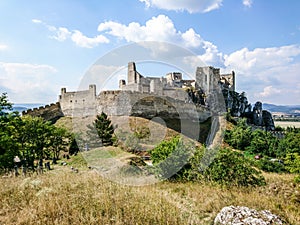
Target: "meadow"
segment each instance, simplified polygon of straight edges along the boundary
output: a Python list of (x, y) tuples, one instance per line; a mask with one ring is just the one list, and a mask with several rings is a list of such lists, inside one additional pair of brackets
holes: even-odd
[[(131, 224), (212, 224), (215, 217), (222, 208), (229, 205), (245, 206), (259, 210), (267, 209), (278, 215), (289, 224), (300, 224), (300, 186), (293, 183), (293, 175), (287, 174), (280, 174), (264, 173), (268, 185), (262, 187), (242, 188), (235, 187), (227, 188), (209, 183), (175, 182), (165, 181), (150, 185), (142, 186), (128, 186), (115, 183), (101, 177), (96, 170), (88, 169), (83, 157), (79, 154), (70, 159), (67, 166), (55, 165), (53, 169), (41, 175), (33, 174), (27, 177), (4, 177), (0, 178), (1, 187), (0, 192), (0, 224)], [(79, 168), (79, 173), (72, 172), (71, 166)]]

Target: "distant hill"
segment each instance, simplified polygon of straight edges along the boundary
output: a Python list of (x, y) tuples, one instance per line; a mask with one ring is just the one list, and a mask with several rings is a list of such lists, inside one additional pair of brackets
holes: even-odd
[(263, 109), (270, 111), (272, 113), (276, 112), (280, 112), (286, 114), (300, 114), (300, 105), (277, 105), (265, 103), (263, 103)]

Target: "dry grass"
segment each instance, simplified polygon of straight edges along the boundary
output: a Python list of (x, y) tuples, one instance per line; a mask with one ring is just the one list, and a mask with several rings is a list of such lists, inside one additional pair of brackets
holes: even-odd
[(265, 187), (250, 189), (241, 189), (235, 188), (227, 189), (207, 184), (185, 183), (176, 183), (164, 182), (149, 186), (135, 187), (116, 184), (102, 178), (95, 171), (81, 169), (79, 173), (74, 173), (67, 167), (56, 166), (54, 170), (38, 176), (10, 178), (1, 178), (0, 202), (0, 224), (211, 224), (218, 211), (223, 207), (229, 205), (241, 205), (260, 210), (267, 209), (285, 219), (288, 224), (300, 224), (300, 204), (299, 187), (291, 183), (293, 177), (289, 175), (281, 175), (265, 174), (269, 185)]
[[(289, 224), (300, 224), (300, 187), (292, 183), (293, 175), (264, 174), (268, 184), (264, 187), (246, 189), (238, 188), (227, 189), (204, 183), (177, 183), (163, 182), (152, 185), (138, 187), (121, 185), (106, 180), (93, 170), (87, 170), (83, 159), (77, 154), (73, 163), (70, 160), (68, 167), (57, 166), (52, 170), (42, 175), (34, 175), (30, 177), (0, 178), (0, 224), (52, 224), (102, 224), (180, 224), (212, 224), (215, 216), (224, 206), (233, 205), (245, 206), (259, 210), (269, 210), (282, 218)], [(80, 168), (78, 173), (71, 172), (70, 165)], [(132, 129), (127, 123), (118, 127), (125, 130), (128, 125), (128, 132)], [(146, 121), (140, 120), (135, 120), (136, 126)], [(166, 129), (166, 137), (174, 135)], [(68, 119), (62, 123), (68, 123), (71, 129), (71, 121)]]

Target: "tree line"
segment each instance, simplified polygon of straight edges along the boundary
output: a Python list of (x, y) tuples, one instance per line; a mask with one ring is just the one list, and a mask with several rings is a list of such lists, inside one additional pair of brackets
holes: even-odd
[(44, 121), (43, 119), (38, 117), (22, 116), (17, 112), (12, 111), (12, 104), (8, 100), (7, 93), (3, 93), (0, 97), (0, 169), (6, 169), (13, 168), (15, 165), (14, 159), (17, 155), (21, 162), (19, 162), (28, 168), (35, 168), (35, 161), (41, 159), (58, 159), (61, 151), (68, 151), (70, 145), (74, 140), (73, 135), (64, 128), (54, 126), (51, 122)]
[(253, 165), (267, 172), (289, 172), (298, 174), (294, 179), (300, 182), (300, 128), (290, 127), (285, 129), (281, 128), (276, 128), (285, 134), (282, 138), (278, 138), (271, 133), (260, 129), (252, 130), (252, 127), (247, 124), (245, 119), (240, 119), (232, 129), (226, 131), (225, 136), (225, 142), (235, 149), (239, 150), (251, 161)]

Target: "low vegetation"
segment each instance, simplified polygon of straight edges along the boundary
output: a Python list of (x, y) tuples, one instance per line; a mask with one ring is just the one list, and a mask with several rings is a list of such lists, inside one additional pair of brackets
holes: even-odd
[[(224, 207), (230, 205), (242, 205), (261, 210), (267, 209), (283, 218), (289, 224), (300, 224), (299, 208), (300, 204), (299, 187), (291, 184), (294, 176), (283, 174), (284, 175), (264, 174), (268, 185), (260, 187), (252, 188), (235, 187), (227, 188), (209, 183), (181, 182), (163, 182), (153, 185), (140, 187), (119, 185), (102, 178), (95, 170), (80, 169), (78, 173), (71, 172), (70, 166), (55, 165), (54, 169), (42, 175), (33, 174), (29, 177), (22, 177), (0, 178), (1, 185), (0, 196), (0, 224), (57, 224), (61, 225), (68, 224), (168, 224), (176, 225), (189, 224), (211, 224), (217, 213)], [(73, 166), (79, 167), (75, 162)]]
[(271, 133), (259, 129), (252, 131), (250, 126), (246, 125), (246, 120), (242, 119), (238, 121), (236, 126), (226, 132), (225, 137), (225, 141), (234, 148), (241, 151), (252, 165), (266, 172), (277, 172), (275, 173), (289, 172), (295, 174), (295, 182), (299, 182), (300, 178), (300, 130), (299, 128), (295, 128), (289, 127), (282, 130), (283, 135), (282, 139), (277, 137)]

